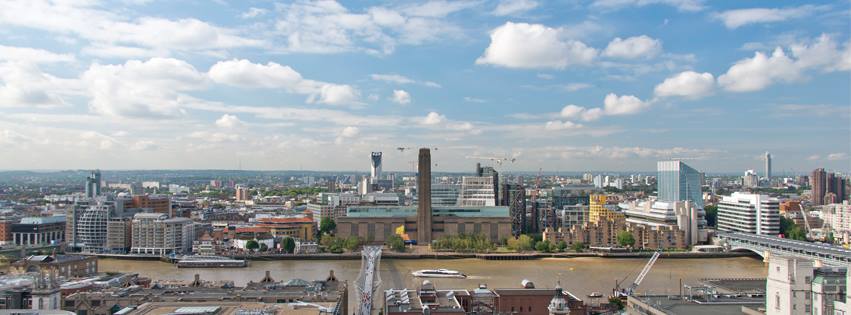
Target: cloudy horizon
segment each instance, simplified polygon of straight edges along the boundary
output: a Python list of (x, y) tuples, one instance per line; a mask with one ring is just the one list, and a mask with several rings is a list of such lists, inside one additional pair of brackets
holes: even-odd
[(851, 173), (851, 7), (847, 1), (721, 3), (696, 0), (613, 0), (550, 2), (530, 0), (476, 1), (391, 1), (366, 5), (331, 1), (170, 2), (153, 0), (97, 1), (10, 1), (0, 2), (0, 169), (171, 169), (350, 170), (367, 169), (370, 151), (384, 151), (385, 170), (410, 171), (416, 150), (399, 148), (432, 147), (435, 171), (463, 171), (494, 158), (515, 158), (499, 167), (517, 171), (653, 170), (657, 160), (678, 158), (705, 172), (740, 172), (762, 168), (762, 154), (772, 152), (775, 173), (804, 173), (818, 167)]

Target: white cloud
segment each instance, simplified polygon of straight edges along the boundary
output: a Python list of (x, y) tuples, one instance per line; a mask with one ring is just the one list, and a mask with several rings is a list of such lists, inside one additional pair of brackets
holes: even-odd
[(585, 109), (584, 107), (571, 104), (569, 104), (564, 107), (560, 112), (561, 117), (569, 119), (576, 118), (580, 116), (584, 111), (585, 113)]
[(459, 29), (444, 19), (447, 15), (470, 7), (476, 3), (433, 1), (419, 5), (396, 8), (377, 6), (366, 8), (363, 13), (352, 12), (336, 1), (320, 1), (316, 2), (298, 1), (294, 3), (277, 5), (278, 16), (274, 28), (276, 34), (280, 35), (284, 51), (318, 53), (335, 53), (349, 51), (364, 51), (369, 53), (384, 54), (391, 54), (399, 44), (416, 45), (459, 34)]
[(308, 102), (315, 102), (333, 105), (345, 105), (358, 104), (359, 92), (354, 88), (348, 85), (341, 85), (305, 79), (300, 74), (290, 67), (271, 62), (264, 65), (254, 63), (243, 59), (216, 62), (209, 71), (209, 76), (214, 82), (248, 88), (256, 87), (265, 88), (281, 88), (293, 93), (309, 95)]
[(45, 50), (26, 47), (19, 47), (0, 45), (0, 60), (25, 62), (34, 63), (46, 63), (69, 62), (75, 61), (75, 58), (73, 54), (60, 54)]
[[(75, 36), (87, 40), (90, 45), (103, 48), (114, 47), (150, 50), (162, 56), (172, 51), (189, 52), (216, 53), (224, 49), (239, 47), (260, 47), (266, 44), (262, 41), (243, 37), (234, 30), (215, 26), (200, 20), (192, 18), (173, 20), (155, 17), (143, 17), (136, 19), (129, 19), (127, 14), (110, 12), (100, 9), (100, 5), (94, 1), (73, 2), (69, 1), (41, 1), (11, 0), (0, 2), (0, 24), (10, 25), (24, 28), (37, 29), (59, 34)], [(121, 50), (101, 49), (102, 54)]]
[(822, 35), (817, 39), (810, 42), (800, 42), (789, 45), (789, 54), (778, 46), (770, 56), (760, 52), (755, 52), (754, 57), (740, 60), (730, 67), (726, 73), (718, 77), (718, 84), (729, 91), (742, 92), (758, 91), (778, 82), (792, 82), (805, 78), (808, 71), (816, 70), (826, 72), (851, 70), (851, 52), (851, 42), (846, 42), (844, 51), (839, 48), (832, 38), (826, 35)]
[(184, 95), (180, 92), (198, 90), (206, 87), (207, 77), (185, 61), (168, 58), (154, 58), (147, 61), (131, 60), (119, 65), (107, 65), (93, 64), (82, 76), (91, 98), (89, 106), (92, 111), (109, 116), (140, 117), (157, 117), (176, 116), (183, 113), (182, 105), (191, 98)]
[(336, 144), (341, 144), (345, 143), (347, 139), (349, 139), (357, 137), (360, 133), (360, 129), (357, 127), (351, 126), (347, 126), (340, 130), (340, 131), (334, 142)]
[(596, 0), (592, 3), (592, 7), (604, 9), (619, 9), (627, 7), (641, 7), (651, 5), (666, 5), (671, 6), (681, 11), (695, 12), (703, 10), (705, 7), (702, 0)]
[(659, 97), (680, 96), (693, 99), (706, 96), (712, 93), (715, 85), (715, 79), (713, 75), (709, 73), (700, 73), (692, 71), (685, 71), (667, 78), (655, 87), (654, 92), (655, 96)]
[(646, 58), (651, 58), (656, 56), (662, 52), (662, 43), (658, 39), (654, 39), (645, 35), (641, 35), (624, 39), (617, 37), (611, 41), (603, 52), (604, 56), (615, 58), (629, 59)]
[(243, 123), (237, 116), (229, 114), (223, 114), (220, 118), (215, 121), (215, 125), (221, 128), (232, 128), (237, 127), (242, 125)]
[(402, 105), (409, 104), (411, 101), (411, 96), (407, 91), (403, 90), (394, 90), (391, 99), (392, 101)]
[(424, 125), (437, 125), (442, 123), (446, 121), (446, 117), (443, 115), (436, 112), (429, 112), (425, 117), (421, 119), (420, 123)]
[(419, 84), (430, 87), (440, 88), (441, 86), (440, 84), (430, 81), (418, 81), (402, 75), (396, 74), (371, 74), (370, 77), (373, 80), (377, 81), (381, 81), (398, 84)]
[(755, 8), (728, 10), (715, 15), (715, 18), (721, 20), (728, 29), (735, 29), (739, 27), (751, 24), (769, 23), (780, 22), (792, 19), (807, 17), (817, 11), (828, 9), (825, 7), (810, 5), (803, 5), (803, 6), (783, 8)]
[(240, 17), (244, 19), (249, 19), (258, 17), (264, 15), (268, 13), (267, 9), (252, 7), (249, 10), (241, 14)]
[(827, 155), (827, 160), (833, 161), (846, 160), (848, 157), (849, 156), (845, 153), (831, 153)]
[(492, 14), (498, 16), (504, 16), (513, 15), (518, 13), (522, 13), (536, 8), (540, 4), (536, 1), (532, 0), (502, 0), (493, 11)]
[(351, 138), (355, 137), (360, 134), (360, 129), (357, 127), (352, 126), (348, 126), (344, 128), (340, 131), (340, 136), (347, 138)]
[(416, 81), (409, 78), (401, 75), (395, 74), (371, 74), (370, 76), (373, 80), (389, 82), (399, 84), (408, 84), (413, 83)]
[(577, 124), (570, 121), (561, 121), (555, 120), (557, 121), (550, 121), (546, 122), (545, 127), (546, 130), (554, 130), (552, 131), (561, 130), (576, 129), (584, 127), (581, 124)]
[(756, 52), (753, 58), (744, 59), (737, 62), (724, 74), (718, 77), (718, 83), (727, 90), (737, 92), (747, 92), (760, 90), (776, 82), (781, 81), (789, 82), (799, 79), (801, 75), (799, 69), (795, 66), (794, 61), (787, 56), (782, 49), (778, 47), (769, 57), (761, 52)]
[(819, 155), (811, 155), (807, 157), (807, 160), (813, 161), (821, 159), (821, 156)]
[(482, 56), (476, 60), (476, 64), (488, 64), (510, 68), (546, 68), (563, 69), (572, 65), (578, 65), (589, 64), (597, 55), (597, 50), (588, 46), (581, 42), (567, 38), (565, 29), (548, 27), (540, 24), (533, 24), (506, 22), (505, 24), (494, 29), (490, 32), (491, 42)]
[(63, 96), (78, 93), (79, 82), (75, 80), (58, 78), (42, 72), (36, 64), (29, 62), (0, 62), (0, 107), (45, 107), (65, 105), (66, 103)]
[(635, 96), (629, 95), (625, 95), (619, 96), (613, 93), (606, 94), (604, 101), (604, 110), (606, 115), (624, 115), (635, 114), (648, 107), (650, 104), (641, 100)]

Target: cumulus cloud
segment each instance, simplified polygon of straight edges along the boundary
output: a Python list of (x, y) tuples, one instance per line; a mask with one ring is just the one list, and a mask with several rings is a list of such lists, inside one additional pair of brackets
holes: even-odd
[(442, 123), (446, 121), (446, 117), (443, 115), (436, 112), (429, 112), (425, 117), (420, 120), (420, 123), (424, 125), (437, 125)]
[(393, 102), (404, 105), (410, 103), (411, 101), (411, 96), (407, 91), (403, 90), (394, 90), (391, 99)]
[(476, 60), (476, 64), (487, 64), (509, 68), (544, 68), (563, 69), (569, 66), (588, 64), (594, 60), (598, 53), (596, 49), (589, 47), (581, 41), (569, 39), (566, 29), (560, 28), (553, 28), (537, 24), (507, 22), (490, 32), (491, 43), (486, 49), (483, 55)]
[(641, 100), (635, 96), (629, 95), (625, 95), (619, 96), (613, 93), (606, 94), (604, 101), (604, 110), (606, 115), (625, 115), (634, 114), (648, 107), (650, 104)]
[(29, 62), (0, 62), (0, 108), (5, 107), (46, 107), (66, 105), (63, 95), (76, 94), (75, 90), (80, 89), (78, 80), (61, 79), (42, 72), (36, 64)]
[(225, 114), (215, 121), (215, 125), (221, 128), (232, 128), (237, 127), (243, 124), (243, 123), (237, 116), (229, 114)]
[(91, 98), (89, 106), (92, 111), (109, 116), (144, 117), (161, 117), (176, 116), (183, 113), (182, 104), (190, 99), (180, 92), (198, 90), (204, 88), (208, 79), (205, 74), (197, 71), (193, 66), (181, 60), (166, 58), (153, 58), (147, 61), (131, 60), (123, 64), (113, 65), (92, 64), (82, 76)]
[(728, 29), (735, 29), (739, 27), (752, 24), (771, 23), (780, 22), (793, 19), (806, 17), (818, 11), (828, 9), (824, 6), (806, 5), (796, 7), (780, 8), (755, 8), (728, 10), (715, 15), (715, 18), (723, 22)]
[(500, 16), (505, 16), (512, 15), (525, 12), (531, 10), (535, 8), (539, 5), (537, 1), (531, 0), (502, 0), (492, 12), (493, 15)]
[(344, 128), (340, 131), (340, 136), (348, 138), (351, 138), (356, 136), (360, 134), (360, 129), (357, 127), (352, 126), (348, 126)]
[(715, 85), (715, 79), (713, 75), (709, 73), (700, 73), (692, 71), (685, 71), (666, 79), (655, 87), (654, 92), (655, 96), (660, 97), (679, 96), (693, 99), (706, 96), (712, 93)]
[(848, 157), (849, 156), (845, 153), (831, 153), (827, 155), (827, 160), (833, 161), (846, 160)]
[(354, 138), (358, 136), (360, 134), (360, 130), (358, 127), (352, 126), (347, 126), (340, 130), (340, 131), (334, 142), (337, 144), (341, 144), (343, 143), (348, 139)]
[(546, 122), (545, 127), (546, 130), (556, 131), (559, 130), (578, 129), (584, 127), (580, 124), (577, 124), (573, 122), (569, 121), (561, 121), (555, 120), (557, 121), (550, 121)]
[(851, 55), (848, 51), (851, 46), (851, 42), (845, 44), (845, 51), (841, 50), (831, 37), (823, 35), (814, 41), (807, 43), (797, 43), (789, 46), (789, 54), (783, 49), (778, 47), (769, 55), (762, 52), (755, 52), (753, 57), (740, 60), (730, 67), (726, 73), (718, 77), (718, 82), (720, 86), (729, 91), (738, 92), (758, 91), (778, 82), (791, 82), (803, 79), (806, 75), (807, 71), (818, 70), (826, 72), (851, 70)]
[(332, 105), (343, 105), (358, 104), (359, 92), (353, 86), (337, 84), (305, 79), (296, 71), (290, 67), (271, 62), (264, 65), (241, 59), (227, 60), (218, 62), (209, 69), (209, 76), (214, 82), (224, 84), (248, 88), (280, 88), (292, 93), (309, 95), (308, 102), (314, 102)]
[(651, 58), (656, 56), (662, 52), (662, 43), (658, 39), (654, 39), (645, 35), (641, 35), (624, 39), (617, 37), (611, 41), (603, 52), (603, 55), (607, 57), (627, 59), (647, 58)]

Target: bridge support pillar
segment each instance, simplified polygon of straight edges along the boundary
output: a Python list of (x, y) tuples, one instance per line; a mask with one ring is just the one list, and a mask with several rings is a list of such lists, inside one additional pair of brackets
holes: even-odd
[(770, 260), (771, 252), (768, 250), (764, 250), (763, 253), (763, 262), (767, 264), (771, 261)]

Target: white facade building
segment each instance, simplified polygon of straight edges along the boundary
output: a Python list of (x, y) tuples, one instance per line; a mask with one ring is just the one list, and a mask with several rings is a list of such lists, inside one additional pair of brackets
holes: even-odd
[(496, 206), (493, 177), (489, 176), (484, 176), (480, 177), (476, 176), (462, 176), (461, 191), (459, 196), (458, 205), (461, 206)]
[(717, 226), (719, 231), (740, 232), (761, 235), (776, 235), (780, 233), (780, 228), (779, 199), (763, 195), (739, 192), (736, 192), (729, 196), (724, 196), (718, 205), (718, 219)]
[(746, 188), (754, 188), (758, 187), (759, 183), (759, 178), (754, 170), (747, 170), (744, 174), (742, 178), (742, 186)]
[(768, 275), (766, 283), (766, 306), (765, 313), (770, 315), (803, 314), (823, 315), (848, 314), (848, 295), (847, 290), (848, 268), (830, 267), (815, 267), (813, 261), (808, 259), (788, 256), (772, 256), (769, 260)]
[(644, 201), (634, 201), (620, 204), (619, 207), (622, 208), (627, 222), (645, 225), (655, 228), (662, 226), (671, 228), (676, 227), (685, 232), (687, 245), (694, 245), (698, 243), (707, 241), (707, 236), (705, 214), (704, 209), (696, 207), (694, 203), (690, 201), (660, 201), (651, 199)]
[(851, 244), (851, 204), (849, 201), (845, 201), (841, 204), (833, 204), (827, 205), (822, 208), (822, 218), (829, 227), (835, 239), (842, 244)]
[(148, 254), (164, 256), (163, 255), (188, 253), (191, 249), (194, 238), (194, 228), (190, 219), (186, 218), (169, 218), (168, 215), (160, 213), (139, 213), (134, 216), (132, 223), (132, 239), (131, 252), (137, 254)]

